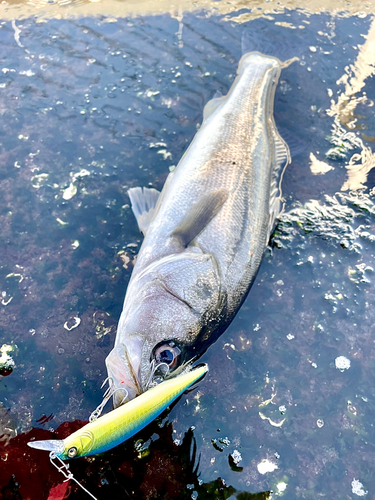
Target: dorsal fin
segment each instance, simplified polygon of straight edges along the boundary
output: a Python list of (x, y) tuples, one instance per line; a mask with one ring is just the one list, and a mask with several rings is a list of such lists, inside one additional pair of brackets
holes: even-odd
[(148, 227), (154, 214), (156, 204), (158, 200), (160, 193), (159, 191), (153, 188), (146, 188), (136, 187), (128, 190), (128, 194), (131, 202), (132, 210), (136, 218), (140, 231), (145, 235)]
[(219, 211), (227, 199), (228, 197), (228, 192), (225, 188), (202, 195), (189, 211), (182, 220), (178, 227), (172, 232), (171, 236), (178, 238), (181, 242), (182, 246), (187, 247), (203, 230)]
[(270, 214), (267, 240), (269, 240), (275, 226), (275, 222), (282, 210), (282, 200), (281, 183), (284, 170), (291, 160), (288, 146), (279, 133), (274, 122), (273, 122), (271, 127), (274, 145), (273, 162), (273, 169), (271, 177), (270, 194), (270, 199), (269, 204), (270, 210)]

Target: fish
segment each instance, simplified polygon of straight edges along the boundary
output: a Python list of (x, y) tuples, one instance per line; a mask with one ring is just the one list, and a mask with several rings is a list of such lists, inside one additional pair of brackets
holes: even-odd
[(208, 372), (208, 364), (203, 364), (193, 369), (163, 381), (138, 397), (115, 409), (82, 427), (63, 440), (48, 440), (32, 441), (27, 443), (29, 447), (41, 450), (49, 451), (62, 460), (95, 455), (109, 450), (133, 436), (161, 414), (166, 408)]
[(164, 373), (177, 373), (202, 354), (226, 329), (244, 301), (256, 276), (276, 220), (282, 208), (281, 182), (284, 170), (291, 159), (288, 147), (276, 128), (273, 113), (275, 89), (282, 69), (294, 61), (281, 62), (278, 58), (251, 51), (241, 58), (235, 79), (227, 95), (211, 99), (204, 108), (202, 124), (174, 171), (169, 174), (160, 194), (155, 188), (134, 187), (128, 191), (133, 212), (144, 238), (127, 289), (113, 349), (106, 358), (108, 376), (115, 390), (113, 397), (114, 408), (122, 404), (125, 395), (129, 401), (148, 390), (159, 367), (167, 367)]

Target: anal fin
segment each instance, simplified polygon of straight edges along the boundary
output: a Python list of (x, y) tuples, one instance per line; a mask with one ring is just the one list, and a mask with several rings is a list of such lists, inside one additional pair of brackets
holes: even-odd
[(156, 204), (158, 200), (160, 193), (159, 191), (153, 188), (146, 188), (136, 187), (128, 190), (128, 194), (131, 202), (132, 209), (137, 221), (140, 231), (145, 235), (148, 227), (151, 221), (154, 214)]
[(228, 197), (228, 192), (225, 188), (202, 195), (201, 197), (190, 209), (176, 229), (172, 232), (171, 236), (179, 239), (184, 247), (186, 247), (198, 236), (216, 215), (224, 204)]

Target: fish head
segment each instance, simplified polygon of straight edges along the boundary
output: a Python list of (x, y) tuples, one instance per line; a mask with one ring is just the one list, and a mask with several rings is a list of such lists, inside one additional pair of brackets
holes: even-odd
[(191, 359), (194, 357), (188, 355), (188, 351), (183, 344), (167, 335), (164, 340), (159, 337), (157, 341), (153, 342), (148, 339), (143, 340), (139, 337), (134, 337), (130, 336), (125, 338), (123, 343), (117, 344), (108, 356), (106, 362), (111, 391), (113, 395), (113, 403), (115, 408), (126, 402), (138, 396), (151, 387), (164, 380), (164, 378), (172, 372), (179, 372), (178, 368), (186, 365), (185, 359)]
[(115, 407), (138, 396), (157, 383), (161, 382), (171, 372), (177, 374), (180, 368), (195, 357), (196, 342), (197, 334), (192, 330), (194, 325), (197, 321), (196, 316), (185, 304), (175, 298), (165, 297), (161, 295), (153, 295), (153, 307), (147, 307), (147, 302), (140, 307), (136, 308), (124, 325), (120, 322), (115, 346), (106, 359), (106, 363), (113, 401)]
[(214, 341), (223, 305), (218, 274), (212, 258), (197, 250), (167, 257), (152, 265), (150, 270), (133, 279), (128, 289), (117, 332), (115, 347), (106, 359), (108, 374), (114, 395), (114, 407), (120, 406), (127, 390), (128, 401), (164, 379), (169, 373), (177, 374), (188, 364), (193, 361)]

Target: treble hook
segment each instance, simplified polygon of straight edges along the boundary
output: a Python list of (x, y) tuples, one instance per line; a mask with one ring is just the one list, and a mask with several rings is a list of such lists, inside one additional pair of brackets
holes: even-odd
[(99, 418), (106, 404), (109, 400), (115, 393), (122, 390), (125, 394), (120, 404), (121, 405), (126, 400), (128, 396), (128, 392), (125, 388), (121, 388), (113, 389), (114, 385), (112, 377), (107, 377), (102, 384), (101, 390), (108, 381), (109, 386), (104, 393), (102, 402), (98, 406), (91, 414), (89, 418), (89, 422), (93, 422)]
[(153, 359), (151, 363), (151, 372), (148, 381), (146, 385), (146, 389), (148, 389), (153, 382), (156, 382), (156, 385), (161, 382), (154, 381), (155, 375), (155, 373), (163, 367), (165, 371), (165, 373), (161, 373), (161, 378), (164, 379), (168, 375), (169, 371), (169, 366), (166, 362), (162, 362), (156, 365), (155, 359)]

